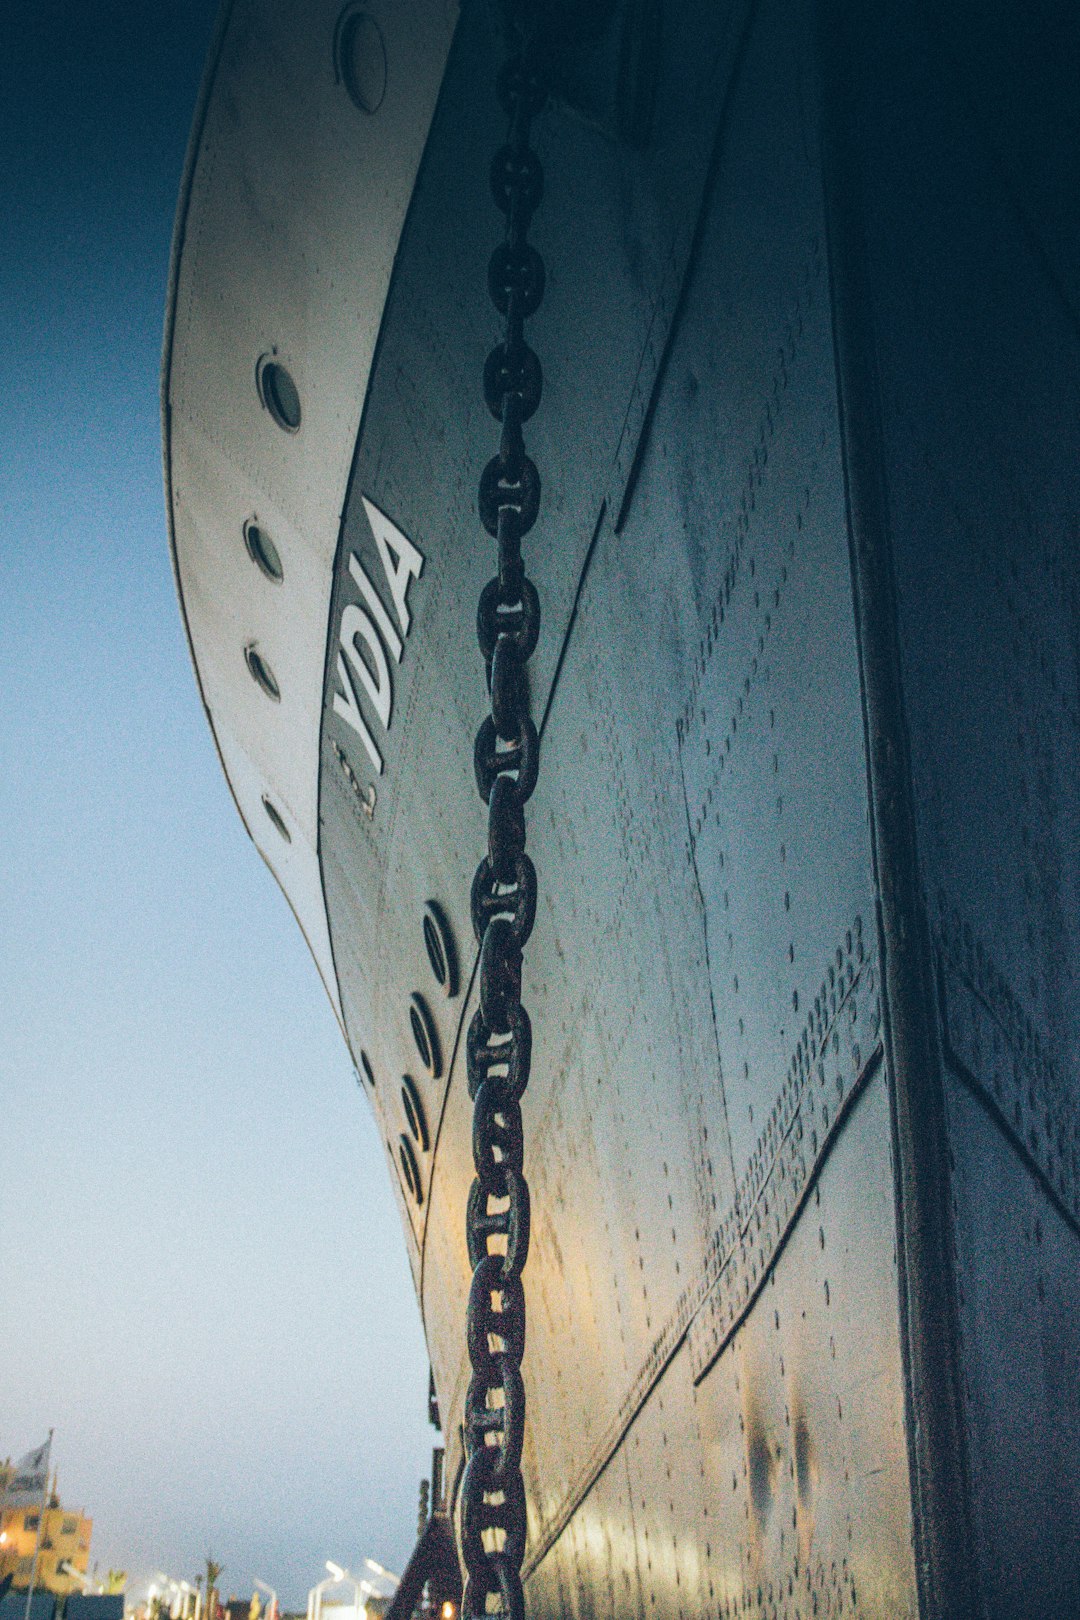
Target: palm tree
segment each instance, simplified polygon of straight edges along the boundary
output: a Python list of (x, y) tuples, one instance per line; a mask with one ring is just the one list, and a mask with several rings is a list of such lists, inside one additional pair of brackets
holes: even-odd
[(216, 1620), (218, 1601), (216, 1584), (225, 1566), (214, 1561), (209, 1551), (205, 1557), (206, 1571), (207, 1604), (206, 1609), (206, 1620)]

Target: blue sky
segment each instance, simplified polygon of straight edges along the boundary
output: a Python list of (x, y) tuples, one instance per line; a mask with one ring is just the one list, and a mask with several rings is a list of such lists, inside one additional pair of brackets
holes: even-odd
[(313, 964), (287, 907), (235, 815), (198, 702), (170, 574), (161, 482), (158, 377), (168, 253), (179, 175), (214, 7), (197, 3), (136, 6), (80, 3), (5, 9), (0, 34), (0, 402), (0, 713), (0, 1456), (29, 1449), (54, 1425), (62, 1498), (94, 1516), (93, 1556), (103, 1564), (193, 1577), (207, 1548), (226, 1565), (223, 1588), (246, 1596), (257, 1574), (301, 1606), (326, 1557), (355, 1565), (366, 1552), (400, 1569), (415, 1534), (416, 1489), (434, 1438), (425, 1421), (427, 1368), (418, 1315), (379, 1142)]

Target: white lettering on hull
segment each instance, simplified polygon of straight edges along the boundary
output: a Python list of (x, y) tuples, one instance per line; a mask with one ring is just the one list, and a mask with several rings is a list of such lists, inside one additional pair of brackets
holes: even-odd
[(381, 775), (383, 768), (382, 757), (363, 719), (353, 684), (343, 655), (339, 652), (337, 658), (337, 670), (344, 692), (334, 692), (333, 708), (358, 734), (377, 774)]
[[(363, 505), (369, 520), (386, 576), (402, 633), (406, 637), (410, 627), (410, 616), (407, 601), (408, 578), (419, 578), (424, 560), (417, 548), (367, 498), (362, 496)], [(391, 561), (391, 552), (399, 559), (396, 564)]]
[(336, 665), (342, 691), (333, 691), (333, 710), (356, 732), (376, 773), (381, 775), (384, 767), (383, 755), (361, 707), (360, 692), (364, 692), (384, 735), (389, 731), (393, 709), (393, 683), (387, 654), (400, 664), (411, 623), (407, 595), (410, 580), (419, 578), (425, 561), (418, 548), (366, 497), (362, 496), (400, 632), (396, 630), (385, 605), (356, 552), (349, 554), (349, 572), (362, 597), (364, 606), (354, 602), (344, 606), (339, 629), (339, 649)]
[(357, 555), (352, 553), (349, 560), (349, 571), (368, 605), (389, 650), (397, 663), (401, 661), (403, 645), (377, 593)]

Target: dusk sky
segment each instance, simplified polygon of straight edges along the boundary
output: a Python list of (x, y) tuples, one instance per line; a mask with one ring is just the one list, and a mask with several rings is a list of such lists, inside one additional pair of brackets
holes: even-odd
[(4, 691), (0, 799), (0, 1458), (29, 1450), (54, 1426), (61, 1499), (94, 1517), (92, 1560), (145, 1576), (156, 1570), (193, 1579), (208, 1549), (225, 1565), (223, 1592), (248, 1596), (258, 1575), (299, 1608), (328, 1557), (356, 1568), (366, 1553), (400, 1570), (415, 1538), (417, 1483), (430, 1464), (426, 1354), (383, 1152), (319, 978), (286, 903), (245, 834), (229, 795), (197, 697), (171, 576), (161, 480), (159, 366), (169, 248), (184, 151), (215, 8), (203, 0), (137, 5), (5, 4), (0, 38), (0, 398), (0, 661)]

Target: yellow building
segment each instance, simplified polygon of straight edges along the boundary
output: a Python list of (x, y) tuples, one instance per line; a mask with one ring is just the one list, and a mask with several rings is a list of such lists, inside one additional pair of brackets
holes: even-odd
[(56, 1494), (55, 1487), (48, 1497), (46, 1506), (0, 1507), (0, 1580), (11, 1573), (14, 1587), (25, 1588), (29, 1585), (40, 1520), (40, 1536), (36, 1588), (59, 1595), (82, 1589), (82, 1583), (61, 1571), (66, 1563), (85, 1575), (88, 1570), (92, 1520), (81, 1513), (62, 1508)]

